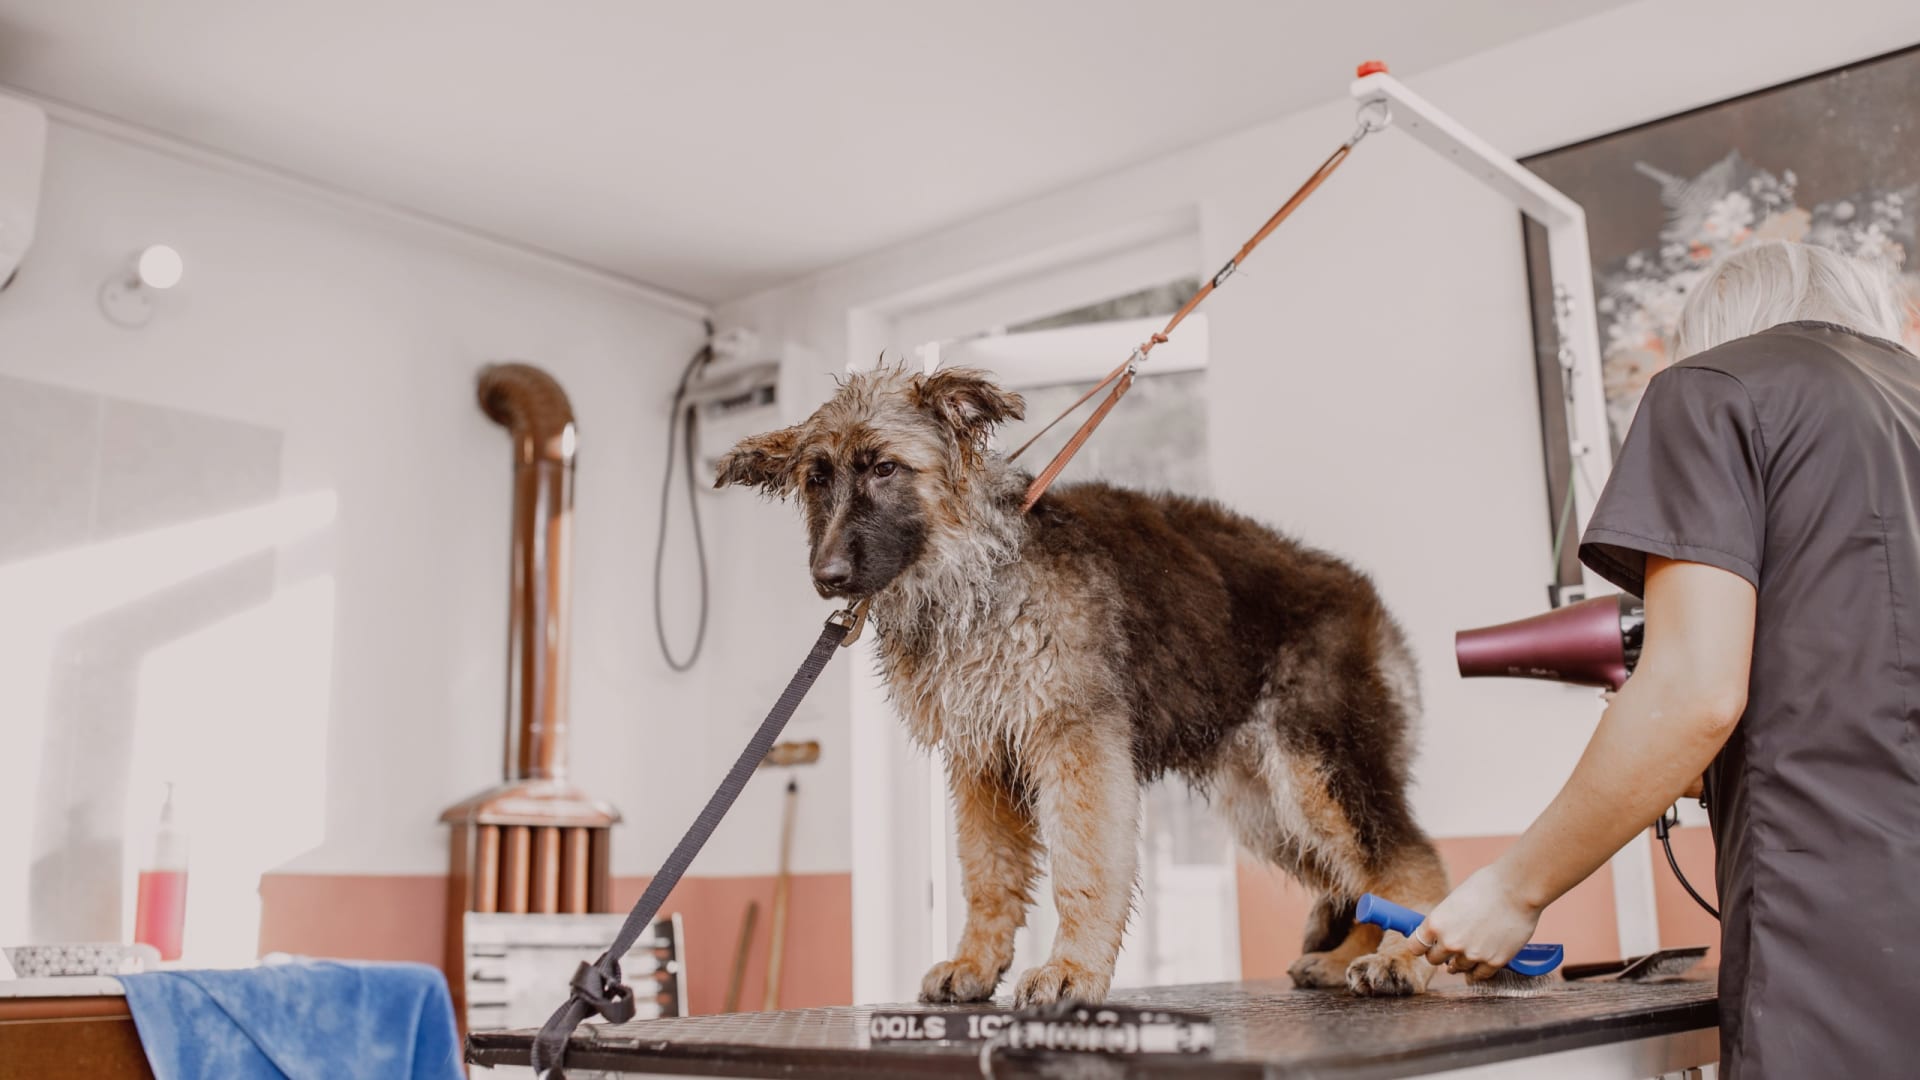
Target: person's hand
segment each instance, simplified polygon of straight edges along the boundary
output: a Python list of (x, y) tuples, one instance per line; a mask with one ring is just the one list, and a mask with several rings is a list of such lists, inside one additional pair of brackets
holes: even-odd
[(1494, 976), (1531, 940), (1541, 912), (1519, 898), (1519, 891), (1506, 880), (1500, 863), (1476, 872), (1436, 907), (1410, 938), (1415, 951), (1423, 949), (1429, 962), (1478, 981)]

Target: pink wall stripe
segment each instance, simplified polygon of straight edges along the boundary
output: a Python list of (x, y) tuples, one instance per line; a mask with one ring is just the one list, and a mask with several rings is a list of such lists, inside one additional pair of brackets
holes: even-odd
[[(270, 874), (263, 876), (260, 951), (351, 959), (418, 961), (440, 967), (444, 950), (446, 883), (441, 875), (368, 875)], [(759, 900), (760, 910), (742, 994), (742, 1009), (759, 1009), (765, 989), (774, 877), (684, 877), (662, 910), (681, 914), (686, 937), (689, 1007), (694, 1014), (717, 1013), (722, 1006), (742, 916), (749, 900)], [(791, 878), (781, 1005), (803, 1007), (851, 1003), (852, 992), (851, 890), (849, 874), (811, 874)], [(614, 881), (613, 903), (624, 911), (643, 892), (647, 878), (619, 878)]]
[(260, 955), (276, 952), (318, 957), (419, 962), (441, 967), (445, 953), (446, 878), (442, 875), (313, 875), (276, 873), (263, 875), (260, 884), (261, 908)]
[[(262, 878), (261, 952), (440, 964), (444, 929), (445, 878), (438, 875), (334, 875), (270, 874)], [(761, 907), (742, 995), (743, 1008), (758, 1009), (764, 994), (774, 877), (688, 877), (670, 896), (666, 910), (681, 912), (687, 938), (690, 1008), (698, 1015), (720, 1011), (742, 915), (750, 899)], [(819, 874), (792, 878), (782, 1005), (795, 1008), (850, 1003), (852, 995), (851, 875)], [(1249, 978), (1281, 977), (1300, 951), (1300, 936), (1311, 900), (1306, 891), (1275, 868), (1242, 856), (1237, 869), (1243, 976)], [(1547, 911), (1538, 937), (1565, 944), (1571, 961), (1614, 959), (1619, 953), (1610, 871), (1605, 868)], [(1663, 945), (1718, 944), (1718, 926), (1683, 893), (1657, 849), (1654, 853), (1657, 904)], [(1714, 902), (1712, 838), (1705, 828), (1686, 828), (1674, 832), (1675, 854), (1695, 886)], [(1442, 839), (1437, 844), (1455, 882), (1496, 859), (1513, 837)], [(640, 896), (647, 878), (622, 878), (615, 881), (614, 902), (623, 909)], [(1706, 963), (1717, 963), (1717, 948)]]

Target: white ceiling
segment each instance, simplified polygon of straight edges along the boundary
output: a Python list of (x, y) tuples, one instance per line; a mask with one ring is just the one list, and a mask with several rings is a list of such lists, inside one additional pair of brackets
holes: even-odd
[(1384, 56), (1401, 72), (1414, 72), (1617, 5), (1621, 0), (1324, 0), (1316, 4), (1267, 0), (403, 0), (0, 0), (0, 81), (538, 248), (697, 300), (726, 300), (1098, 173), (1340, 96), (1358, 60)]

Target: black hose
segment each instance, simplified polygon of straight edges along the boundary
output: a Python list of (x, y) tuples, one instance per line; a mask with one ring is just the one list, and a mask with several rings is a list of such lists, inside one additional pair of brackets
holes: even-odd
[(1678, 824), (1678, 813), (1673, 811), (1671, 817), (1665, 812), (1655, 824), (1656, 834), (1663, 846), (1666, 858), (1673, 873), (1683, 888), (1694, 901), (1717, 921), (1721, 919), (1720, 912), (1710, 904), (1695, 890), (1679, 867), (1671, 846), (1669, 835), (1670, 824)]
[[(694, 413), (684, 403), (693, 374), (712, 357), (712, 325), (708, 323), (708, 339), (689, 361), (680, 378), (673, 400), (669, 423), (667, 450), (660, 504), (660, 523), (654, 563), (654, 616), (658, 641), (664, 659), (674, 672), (689, 672), (700, 656), (708, 623), (709, 601), (708, 568), (698, 504), (695, 473), (696, 442)], [(695, 639), (691, 650), (684, 661), (676, 659), (667, 640), (662, 584), (676, 440), (678, 432), (684, 432), (683, 451), (688, 501), (699, 571), (699, 611)]]

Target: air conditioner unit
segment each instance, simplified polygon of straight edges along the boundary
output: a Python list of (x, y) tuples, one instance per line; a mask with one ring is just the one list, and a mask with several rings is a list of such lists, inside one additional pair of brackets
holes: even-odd
[(0, 289), (10, 282), (33, 239), (44, 165), (47, 125), (45, 112), (32, 103), (0, 95)]
[(777, 359), (717, 358), (698, 369), (689, 385), (685, 399), (686, 405), (702, 410), (702, 415), (724, 416), (741, 411), (777, 406), (777, 388), (780, 364)]
[(784, 345), (775, 350), (761, 349), (755, 341), (729, 350), (716, 347), (715, 359), (700, 369), (687, 389), (684, 406), (695, 410), (697, 470), (704, 477), (712, 477), (720, 457), (743, 438), (780, 428), (794, 421), (785, 416), (781, 407), (784, 388), (797, 379), (804, 383), (816, 368), (811, 351), (798, 346)]

